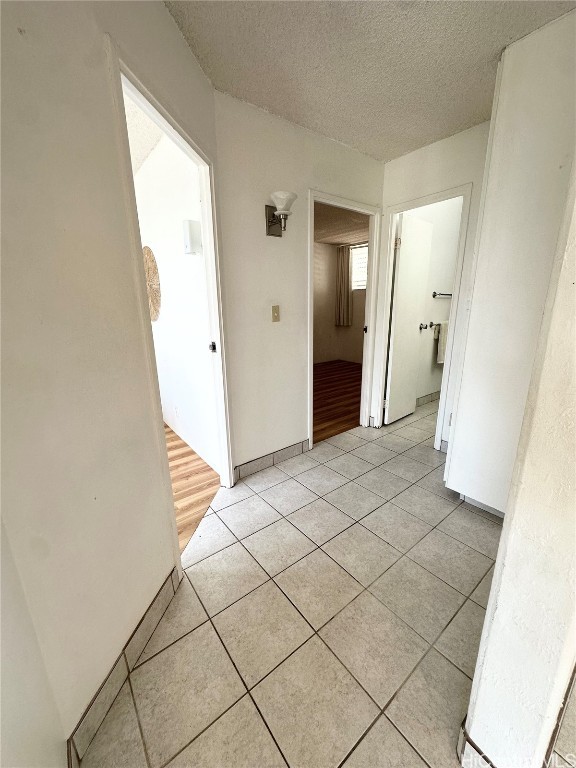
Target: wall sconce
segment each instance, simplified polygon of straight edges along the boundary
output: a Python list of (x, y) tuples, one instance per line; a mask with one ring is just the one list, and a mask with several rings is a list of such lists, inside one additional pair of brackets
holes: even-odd
[(286, 221), (291, 212), (290, 208), (297, 197), (296, 193), (281, 191), (270, 194), (275, 205), (265, 205), (266, 223), (266, 235), (280, 237), (286, 229)]

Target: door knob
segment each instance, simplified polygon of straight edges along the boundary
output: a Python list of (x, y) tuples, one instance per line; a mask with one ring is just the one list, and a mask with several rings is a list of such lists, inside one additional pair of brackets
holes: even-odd
[(421, 331), (428, 328), (428, 325), (426, 324), (420, 323), (419, 328), (420, 332)]

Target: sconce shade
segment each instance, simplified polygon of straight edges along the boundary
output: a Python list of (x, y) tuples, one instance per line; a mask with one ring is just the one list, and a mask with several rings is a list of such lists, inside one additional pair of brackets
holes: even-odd
[(293, 203), (297, 198), (296, 194), (292, 192), (278, 191), (271, 194), (271, 197), (277, 210), (276, 213), (281, 214), (290, 215), (291, 211), (290, 210)]

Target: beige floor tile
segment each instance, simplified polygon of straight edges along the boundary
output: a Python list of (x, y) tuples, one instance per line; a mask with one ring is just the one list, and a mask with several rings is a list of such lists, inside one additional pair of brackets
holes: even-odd
[(378, 714), (378, 709), (348, 672), (317, 637), (313, 637), (252, 690), (255, 700), (279, 745), (292, 768), (336, 768)]
[(396, 453), (402, 453), (417, 444), (416, 442), (397, 435), (396, 432), (384, 435), (377, 440), (375, 444)]
[(381, 435), (378, 429), (371, 427), (367, 427), (359, 426), (347, 431), (347, 434), (360, 438), (367, 441), (371, 441), (376, 439)]
[(213, 616), (267, 580), (268, 576), (241, 544), (237, 543), (189, 568), (186, 572), (210, 616)]
[(280, 519), (279, 513), (257, 494), (242, 501), (221, 510), (218, 515), (221, 519), (237, 538), (241, 539)]
[(243, 540), (243, 544), (269, 575), (274, 576), (315, 549), (316, 545), (288, 521), (281, 520)]
[(383, 708), (428, 649), (428, 644), (370, 593), (364, 592), (354, 600), (320, 631), (320, 635), (346, 667), (376, 701)]
[(285, 768), (285, 763), (271, 736), (249, 696), (246, 695), (230, 709), (168, 764), (167, 768), (191, 768), (195, 766), (203, 768)]
[(283, 515), (287, 515), (301, 508), (317, 499), (317, 495), (304, 486), (293, 479), (289, 479), (261, 493), (261, 497), (276, 510)]
[(374, 465), (350, 453), (347, 453), (326, 463), (325, 466), (330, 468), (342, 475), (348, 479), (353, 480), (373, 468)]
[(133, 671), (131, 679), (136, 704), (152, 768), (156, 768), (170, 759), (189, 742), (245, 693), (245, 689), (226, 652), (210, 623), (206, 623)]
[(420, 462), (433, 468), (439, 467), (445, 463), (446, 459), (446, 454), (442, 452), (424, 444), (420, 444), (406, 451), (404, 455), (410, 458)]
[(300, 645), (314, 633), (311, 628), (274, 582), (268, 582), (213, 618), (215, 626), (247, 686), (251, 688)]
[(384, 501), (388, 501), (411, 485), (410, 481), (400, 477), (396, 474), (387, 471), (384, 464), (359, 477), (356, 482), (360, 485), (382, 497)]
[(459, 505), (438, 527), (439, 529), (456, 539), (491, 558), (496, 559), (502, 527), (475, 513)]
[(402, 558), (380, 577), (370, 588), (371, 592), (425, 639), (432, 643), (462, 605), (466, 597), (408, 558)]
[(310, 539), (320, 546), (353, 524), (353, 520), (323, 499), (317, 500), (288, 516), (289, 522), (298, 528)]
[(316, 630), (330, 619), (362, 590), (362, 586), (323, 552), (318, 549), (278, 575), (275, 580), (288, 597)]
[(370, 730), (344, 764), (344, 768), (426, 768), (426, 765), (403, 737), (387, 718), (384, 714)]
[(417, 427), (409, 424), (395, 431), (396, 435), (413, 441), (416, 443), (422, 442), (434, 434), (434, 430), (430, 428), (426, 429)]
[(435, 526), (454, 510), (460, 501), (449, 500), (424, 489), (417, 485), (413, 485), (394, 498), (394, 504), (421, 519), (430, 525)]
[(473, 677), (485, 615), (485, 610), (472, 601), (468, 600), (444, 631), (435, 644), (436, 648), (466, 674), (471, 678)]
[(384, 467), (387, 471), (397, 475), (413, 483), (420, 479), (430, 471), (430, 467), (420, 462), (407, 457), (407, 452), (396, 456), (385, 463)]
[(325, 496), (324, 499), (340, 510), (356, 520), (358, 520), (364, 517), (375, 509), (383, 505), (384, 499), (380, 496), (353, 482), (350, 482), (333, 491)]
[(277, 464), (278, 468), (280, 469), (290, 476), (293, 477), (303, 472), (314, 468), (319, 463), (310, 456), (310, 452), (307, 453), (298, 455)]
[(367, 587), (402, 555), (396, 550), (370, 531), (360, 525), (356, 524), (344, 531), (324, 545), (322, 549), (326, 552), (348, 572), (362, 584)]
[(443, 478), (444, 474), (444, 466), (440, 466), (418, 481), (417, 485), (431, 492), (448, 499), (460, 502), (460, 496), (457, 492), (447, 488), (445, 485)]
[(491, 588), (494, 571), (494, 567), (493, 565), (486, 575), (470, 596), (472, 600), (485, 609), (486, 609)]
[(392, 503), (388, 503), (363, 518), (361, 523), (402, 553), (407, 551), (431, 530), (431, 526)]
[(489, 569), (493, 561), (440, 531), (434, 529), (408, 552), (408, 556), (447, 583), (465, 595), (469, 595)]
[(323, 464), (321, 464), (317, 467), (299, 475), (297, 480), (319, 496), (322, 496), (345, 484), (348, 480), (338, 473), (332, 470)]
[(244, 482), (253, 490), (258, 493), (286, 480), (288, 475), (274, 465), (244, 478)]
[(181, 582), (176, 593), (143, 651), (137, 663), (142, 663), (201, 624), (208, 618), (188, 579), (184, 577)]
[(422, 661), (413, 673), (387, 709), (386, 714), (398, 728), (404, 736), (432, 768), (460, 768), (456, 755), (456, 747), (460, 726), (467, 710), (470, 696), (471, 681), (433, 648)]
[(328, 442), (322, 441), (314, 446), (306, 455), (318, 462), (323, 463), (343, 454), (343, 450)]
[(369, 443), (353, 451), (352, 451), (350, 455), (355, 456), (368, 462), (373, 465), (378, 466), (391, 459), (398, 454), (397, 453), (382, 446), (373, 443)]
[(325, 441), (345, 451), (350, 451), (363, 445), (366, 441), (354, 435), (347, 433), (343, 433), (329, 438)]
[(211, 508), (216, 511), (218, 511), (226, 507), (243, 500), (254, 494), (253, 490), (243, 482), (238, 482), (233, 488), (226, 488), (222, 487), (219, 489), (211, 503)]
[(203, 518), (181, 555), (182, 567), (186, 568), (235, 543), (236, 539), (229, 529), (224, 525), (217, 515), (213, 514)]
[(83, 768), (147, 768), (146, 758), (133, 701), (128, 682), (125, 682), (84, 755), (81, 764)]

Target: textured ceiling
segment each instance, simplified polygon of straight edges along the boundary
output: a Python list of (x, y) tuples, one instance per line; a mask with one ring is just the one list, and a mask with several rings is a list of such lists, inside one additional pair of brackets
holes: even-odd
[(301, 0), (249, 1), (240, 0), (167, 2), (166, 5), (215, 88), (382, 160), (388, 160), (485, 121), (490, 117), (497, 62), (505, 46), (576, 6), (576, 2), (472, 0), (445, 2), (355, 0), (330, 2)]
[(132, 167), (134, 175), (138, 171), (144, 162), (158, 143), (163, 135), (161, 128), (156, 125), (127, 95), (124, 100)]
[(369, 217), (360, 213), (320, 203), (314, 203), (314, 241), (321, 243), (352, 245), (368, 241)]

